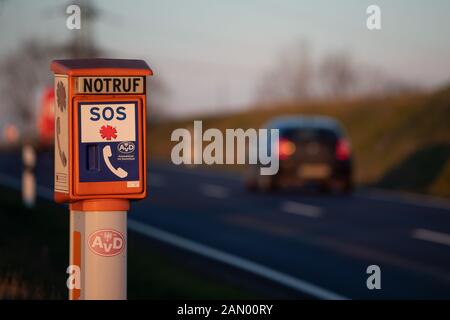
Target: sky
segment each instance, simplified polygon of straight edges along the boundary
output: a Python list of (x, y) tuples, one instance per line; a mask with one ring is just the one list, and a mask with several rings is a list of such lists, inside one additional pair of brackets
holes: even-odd
[[(155, 76), (167, 86), (169, 94), (165, 106), (167, 114), (182, 117), (187, 115), (239, 110), (253, 104), (256, 98), (256, 88), (262, 76), (277, 64), (283, 51), (301, 41), (306, 41), (317, 57), (329, 52), (343, 50), (350, 52), (355, 59), (369, 65), (382, 68), (392, 75), (429, 88), (436, 87), (450, 81), (450, 0), (423, 1), (419, 0), (345, 0), (341, 1), (327, 0), (306, 1), (296, 0), (170, 0), (161, 1), (115, 0), (93, 0), (100, 13), (99, 20), (92, 26), (95, 39), (110, 57), (135, 58), (145, 59), (155, 72)], [(0, 59), (17, 49), (23, 40), (33, 38), (51, 40), (55, 42), (67, 40), (73, 31), (67, 29), (65, 9), (72, 1), (43, 0), (39, 1), (15, 0), (0, 0)], [(382, 30), (370, 31), (366, 28), (366, 7), (375, 3), (381, 8)]]

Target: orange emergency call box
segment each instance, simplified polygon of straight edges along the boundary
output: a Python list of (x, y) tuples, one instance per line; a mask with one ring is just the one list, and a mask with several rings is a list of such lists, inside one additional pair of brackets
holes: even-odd
[(54, 60), (50, 66), (55, 75), (55, 150), (54, 197), (56, 202), (75, 202), (92, 199), (143, 199), (146, 195), (146, 77), (153, 74), (146, 62), (139, 60), (111, 59), (73, 59), (69, 60)]

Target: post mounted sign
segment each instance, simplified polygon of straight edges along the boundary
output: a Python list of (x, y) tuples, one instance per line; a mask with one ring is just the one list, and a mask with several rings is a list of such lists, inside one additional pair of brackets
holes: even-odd
[(90, 59), (88, 60), (54, 60), (51, 67), (55, 75), (55, 201), (60, 202), (71, 202), (87, 199), (140, 199), (146, 196), (146, 156), (145, 147), (146, 91), (145, 86), (146, 76), (153, 73), (144, 61), (136, 60), (102, 59)]
[(90, 102), (79, 102), (78, 106), (79, 110), (79, 115), (78, 119), (80, 136), (79, 143), (79, 163), (87, 160), (86, 166), (80, 165), (79, 177), (80, 182), (111, 181), (121, 181), (125, 179), (130, 187), (139, 187), (139, 151), (136, 147), (138, 134), (137, 130), (138, 126), (138, 101), (127, 101), (123, 102), (106, 103)]
[(143, 77), (78, 77), (77, 87), (77, 92), (81, 94), (143, 94), (144, 90), (145, 78)]

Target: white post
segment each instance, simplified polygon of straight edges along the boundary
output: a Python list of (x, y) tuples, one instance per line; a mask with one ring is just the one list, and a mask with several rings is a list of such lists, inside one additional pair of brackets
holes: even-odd
[(125, 300), (127, 297), (127, 211), (84, 211), (70, 210), (70, 264), (78, 266), (81, 272), (80, 286), (79, 290), (70, 290), (70, 299), (74, 300), (78, 299), (85, 300)]
[(32, 145), (28, 144), (24, 144), (22, 150), (23, 169), (22, 176), (22, 198), (23, 202), (27, 208), (33, 208), (35, 204), (36, 198), (36, 181), (34, 171), (36, 163), (36, 154), (34, 149)]

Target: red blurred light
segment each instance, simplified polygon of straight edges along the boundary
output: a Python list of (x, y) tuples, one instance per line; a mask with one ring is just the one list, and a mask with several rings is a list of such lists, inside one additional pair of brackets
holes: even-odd
[(44, 144), (49, 144), (52, 142), (54, 133), (54, 91), (53, 87), (47, 87), (43, 92), (41, 98), (38, 119), (37, 117), (37, 122), (40, 142)]
[(337, 141), (336, 146), (336, 159), (339, 160), (348, 160), (350, 157), (351, 152), (350, 147), (350, 145), (348, 141), (344, 139), (341, 139)]
[(280, 160), (284, 160), (288, 158), (295, 152), (296, 148), (295, 144), (287, 139), (283, 138), (280, 138), (279, 141), (278, 149), (279, 153), (279, 158)]

